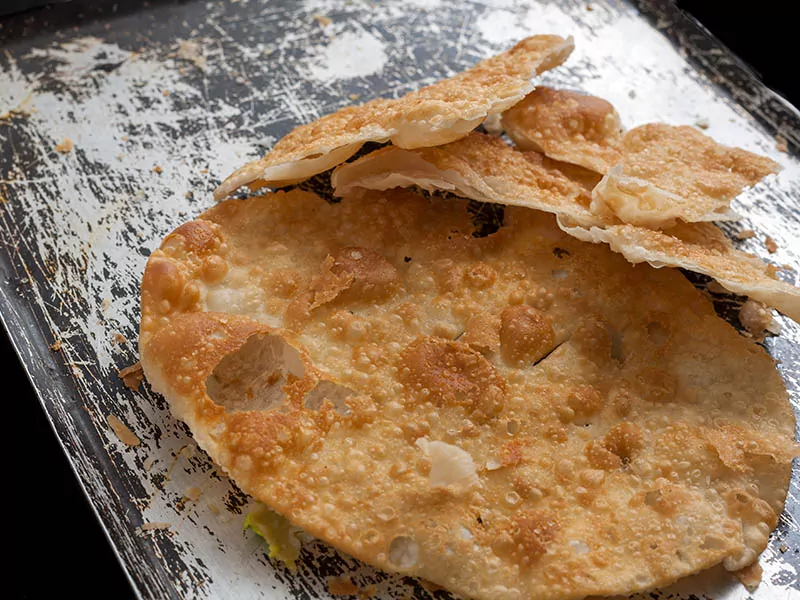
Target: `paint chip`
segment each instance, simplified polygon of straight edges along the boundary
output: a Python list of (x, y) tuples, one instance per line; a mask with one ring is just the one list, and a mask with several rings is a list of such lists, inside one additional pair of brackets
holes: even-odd
[(138, 446), (141, 442), (139, 438), (131, 431), (129, 427), (122, 422), (119, 418), (112, 414), (107, 416), (107, 422), (110, 427), (118, 438), (125, 444), (130, 447)]

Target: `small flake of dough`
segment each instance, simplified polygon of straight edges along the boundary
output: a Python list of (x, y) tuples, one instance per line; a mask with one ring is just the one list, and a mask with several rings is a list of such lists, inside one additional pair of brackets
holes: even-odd
[(503, 114), (502, 123), (509, 136), (521, 150), (536, 150), (555, 160), (575, 164), (598, 173), (604, 174), (621, 159), (623, 130), (619, 116), (613, 106), (602, 98), (565, 90), (557, 90), (546, 87), (538, 87), (521, 102)]
[(733, 220), (739, 217), (730, 209), (730, 201), (745, 189), (758, 183), (762, 178), (779, 171), (780, 166), (772, 160), (741, 149), (723, 146), (692, 127), (652, 123), (635, 128), (626, 133), (623, 139), (622, 161), (610, 170), (593, 192), (592, 211), (602, 215), (614, 215), (626, 223), (653, 228), (661, 228), (674, 225), (678, 219), (689, 222)]
[(318, 22), (320, 26), (324, 28), (330, 25), (332, 21), (329, 17), (319, 14), (312, 15), (313, 19)]
[(299, 126), (279, 141), (267, 155), (244, 166), (228, 177), (213, 193), (217, 200), (224, 198), (240, 187), (257, 181), (262, 185), (280, 186), (298, 182), (338, 165), (352, 156), (367, 141), (383, 142), (390, 141), (398, 147), (410, 148), (440, 145), (462, 137), (481, 124), (488, 115), (501, 113), (518, 102), (533, 89), (531, 78), (563, 63), (574, 48), (572, 39), (549, 35), (539, 35), (524, 39), (508, 51), (480, 62), (471, 69), (395, 100), (376, 99), (359, 106), (349, 106), (311, 123)]
[(764, 244), (768, 251), (772, 254), (776, 253), (778, 251), (779, 247), (775, 240), (770, 236), (765, 236)]
[(739, 319), (743, 327), (749, 332), (755, 336), (763, 336), (764, 332), (771, 326), (773, 320), (770, 310), (764, 304), (748, 299), (741, 307), (739, 311)]
[(198, 70), (205, 71), (207, 63), (202, 51), (202, 48), (199, 42), (188, 40), (179, 40), (178, 43), (177, 58), (193, 63)]
[(139, 361), (118, 371), (118, 377), (123, 380), (123, 382), (128, 389), (135, 391), (139, 388), (143, 380), (144, 375), (141, 364)]
[(741, 241), (753, 238), (756, 234), (754, 230), (750, 229), (746, 229), (739, 231), (736, 235), (736, 239)]
[[(676, 270), (634, 266), (604, 245), (583, 243), (560, 230), (553, 215), (526, 208), (505, 207), (503, 228), (487, 237), (475, 238), (465, 200), (422, 196), (408, 190), (362, 191), (331, 205), (311, 192), (296, 190), (222, 203), (171, 233), (149, 257), (142, 284), (140, 357), (153, 391), (165, 394), (173, 414), (187, 423), (198, 444), (242, 489), (312, 535), (378, 568), (431, 580), (458, 595), (483, 600), (545, 597), (555, 600), (623, 594), (652, 589), (720, 563), (734, 571), (754, 562), (777, 523), (791, 479), (795, 421), (784, 383), (768, 353), (717, 316), (710, 300)], [(373, 252), (392, 285), (376, 288), (352, 268), (349, 288), (296, 324), (286, 321), (286, 309), (321, 272), (334, 272), (328, 259), (347, 247)], [(525, 327), (507, 327), (498, 352), (484, 352), (449, 334), (462, 331), (476, 314), (503, 316), (508, 323), (527, 312)], [(458, 469), (445, 468), (458, 481), (477, 481), (478, 485), (440, 485), (435, 461), (416, 444), (422, 439), (456, 448)], [(349, 390), (343, 411), (331, 401), (309, 402), (326, 381)], [(294, 368), (277, 384), (272, 374), (289, 359)], [(561, 344), (535, 364), (529, 360), (555, 341)], [(512, 362), (501, 351), (505, 342), (512, 343)], [(264, 402), (264, 392), (274, 388), (274, 401)]]
[(468, 489), (479, 484), (475, 464), (470, 454), (457, 446), (439, 441), (430, 441), (426, 438), (420, 438), (415, 444), (428, 455), (431, 464), (429, 478), (430, 487), (451, 487), (455, 489)]
[(756, 562), (734, 573), (737, 578), (744, 585), (748, 592), (753, 593), (758, 587), (761, 582), (763, 574), (763, 569), (757, 560)]
[(112, 414), (107, 416), (107, 422), (115, 434), (122, 442), (128, 446), (133, 447), (140, 445), (141, 441), (119, 418)]
[(65, 138), (64, 140), (55, 146), (55, 150), (60, 153), (63, 154), (69, 153), (74, 147), (73, 142), (69, 138)]

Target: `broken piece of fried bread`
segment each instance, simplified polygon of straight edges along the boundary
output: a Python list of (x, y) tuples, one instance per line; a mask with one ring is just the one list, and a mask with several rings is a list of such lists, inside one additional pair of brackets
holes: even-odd
[(618, 113), (610, 103), (598, 97), (567, 90), (557, 90), (540, 85), (523, 100), (502, 115), (503, 128), (518, 148), (524, 151), (535, 150), (553, 159), (577, 165), (604, 175), (613, 166), (619, 163), (622, 156), (622, 137), (624, 132)]
[(376, 99), (359, 106), (349, 106), (315, 121), (296, 128), (279, 141), (267, 155), (240, 168), (226, 179), (214, 192), (215, 199), (223, 199), (242, 186), (250, 184), (281, 186), (298, 182), (336, 166), (351, 157), (367, 141), (382, 142), (391, 140), (395, 145), (406, 148), (440, 145), (464, 136), (476, 127), (489, 115), (501, 113), (518, 102), (533, 89), (532, 78), (563, 63), (574, 48), (572, 39), (551, 35), (538, 35), (524, 39), (506, 52), (479, 62), (475, 67), (395, 100)]
[(692, 127), (651, 123), (630, 130), (623, 138), (623, 150), (621, 162), (610, 170), (593, 192), (592, 210), (599, 214), (610, 214), (629, 224), (652, 228), (670, 227), (679, 221), (690, 222), (733, 220), (739, 218), (730, 206), (731, 200), (747, 188), (752, 186), (768, 175), (778, 172), (780, 166), (770, 159), (741, 149), (721, 145)]

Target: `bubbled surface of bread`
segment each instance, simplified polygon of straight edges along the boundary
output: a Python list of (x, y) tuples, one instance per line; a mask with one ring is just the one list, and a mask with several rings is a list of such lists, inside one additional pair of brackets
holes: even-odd
[[(169, 235), (148, 262), (142, 288), (141, 361), (152, 387), (166, 396), (176, 416), (187, 422), (201, 446), (243, 489), (312, 534), (361, 559), (386, 570), (423, 577), (462, 595), (483, 599), (541, 598), (562, 599), (647, 590), (722, 562), (731, 570), (748, 565), (763, 549), (785, 500), (794, 452), (794, 419), (782, 380), (768, 354), (717, 317), (709, 301), (676, 271), (631, 265), (604, 245), (585, 244), (562, 233), (552, 215), (508, 207), (505, 226), (489, 237), (475, 238), (463, 201), (423, 198), (405, 190), (369, 193), (330, 205), (309, 192), (296, 191), (222, 203)], [(458, 479), (443, 477), (458, 461)]]

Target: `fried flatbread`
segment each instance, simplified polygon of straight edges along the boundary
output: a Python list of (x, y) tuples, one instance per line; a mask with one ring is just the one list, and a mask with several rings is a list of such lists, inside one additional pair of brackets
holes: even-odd
[(777, 269), (751, 254), (735, 249), (723, 232), (712, 223), (682, 223), (663, 231), (623, 224), (603, 227), (582, 227), (570, 222), (569, 218), (560, 218), (559, 223), (564, 231), (584, 241), (609, 244), (614, 251), (622, 253), (632, 264), (646, 262), (655, 267), (665, 266), (682, 268), (710, 276), (731, 292), (747, 296), (775, 308), (800, 324), (800, 289), (775, 277)]
[(622, 157), (622, 142), (623, 130), (618, 113), (609, 102), (597, 97), (566, 90), (557, 90), (543, 86), (538, 87), (523, 100), (502, 115), (503, 128), (520, 150), (535, 150), (553, 159), (577, 165), (602, 174), (607, 173), (611, 167), (619, 163)]
[(141, 362), (152, 388), (166, 396), (175, 415), (187, 422), (199, 444), (243, 489), (312, 534), (361, 559), (386, 570), (422, 577), (464, 596), (496, 600), (528, 598), (568, 599), (648, 590), (721, 562), (731, 570), (750, 565), (764, 548), (786, 497), (794, 453), (794, 418), (784, 386), (768, 354), (716, 316), (710, 302), (676, 271), (631, 265), (604, 245), (586, 244), (564, 234), (546, 212), (507, 208), (507, 225), (489, 237), (475, 238), (462, 201), (423, 198), (403, 189), (328, 204), (312, 193), (297, 191), (222, 203), (170, 234), (149, 259), (142, 285)]
[(653, 123), (641, 126), (626, 133), (623, 139), (623, 154), (621, 162), (610, 170), (593, 192), (592, 210), (599, 214), (614, 215), (626, 223), (653, 228), (669, 227), (679, 220), (690, 222), (733, 220), (739, 218), (730, 206), (731, 200), (747, 188), (754, 185), (767, 175), (778, 172), (780, 166), (770, 159), (741, 149), (723, 146), (690, 126), (674, 126)]
[(587, 187), (592, 177), (586, 173), (549, 159), (536, 152), (520, 152), (494, 136), (473, 131), (467, 136), (447, 145), (411, 150), (390, 146), (378, 150), (350, 163), (340, 166), (332, 173), (331, 180), (335, 195), (348, 195), (358, 188), (377, 190), (414, 186), (430, 191), (446, 191), (474, 200), (536, 209), (557, 214), (564, 214), (584, 224), (614, 223), (616, 219), (597, 216), (589, 209), (591, 197)]
[(465, 138), (441, 147), (411, 150), (387, 147), (338, 168), (333, 172), (331, 180), (337, 194), (348, 194), (359, 188), (382, 190), (398, 186), (416, 186), (428, 190), (447, 191), (474, 200), (531, 208), (556, 214), (565, 232), (585, 241), (607, 244), (634, 263), (647, 262), (654, 266), (681, 267), (713, 277), (732, 292), (746, 295), (763, 302), (800, 322), (800, 289), (776, 278), (775, 269), (754, 256), (734, 248), (719, 229), (711, 223), (683, 223), (663, 231), (623, 223), (613, 215), (598, 215), (589, 208), (589, 190), (592, 183), (591, 172), (550, 160), (535, 152), (521, 152), (492, 136), (474, 132)]
[(524, 39), (506, 52), (480, 62), (471, 69), (395, 100), (377, 99), (362, 105), (347, 107), (311, 123), (299, 126), (279, 141), (267, 155), (242, 167), (227, 178), (215, 191), (215, 199), (222, 199), (243, 185), (251, 184), (280, 186), (298, 182), (340, 164), (356, 153), (363, 143), (369, 141), (382, 142), (390, 140), (397, 146), (411, 148), (444, 144), (465, 135), (479, 125), (489, 115), (501, 113), (520, 101), (533, 89), (532, 78), (563, 63), (574, 48), (572, 39), (551, 35), (538, 35)]

